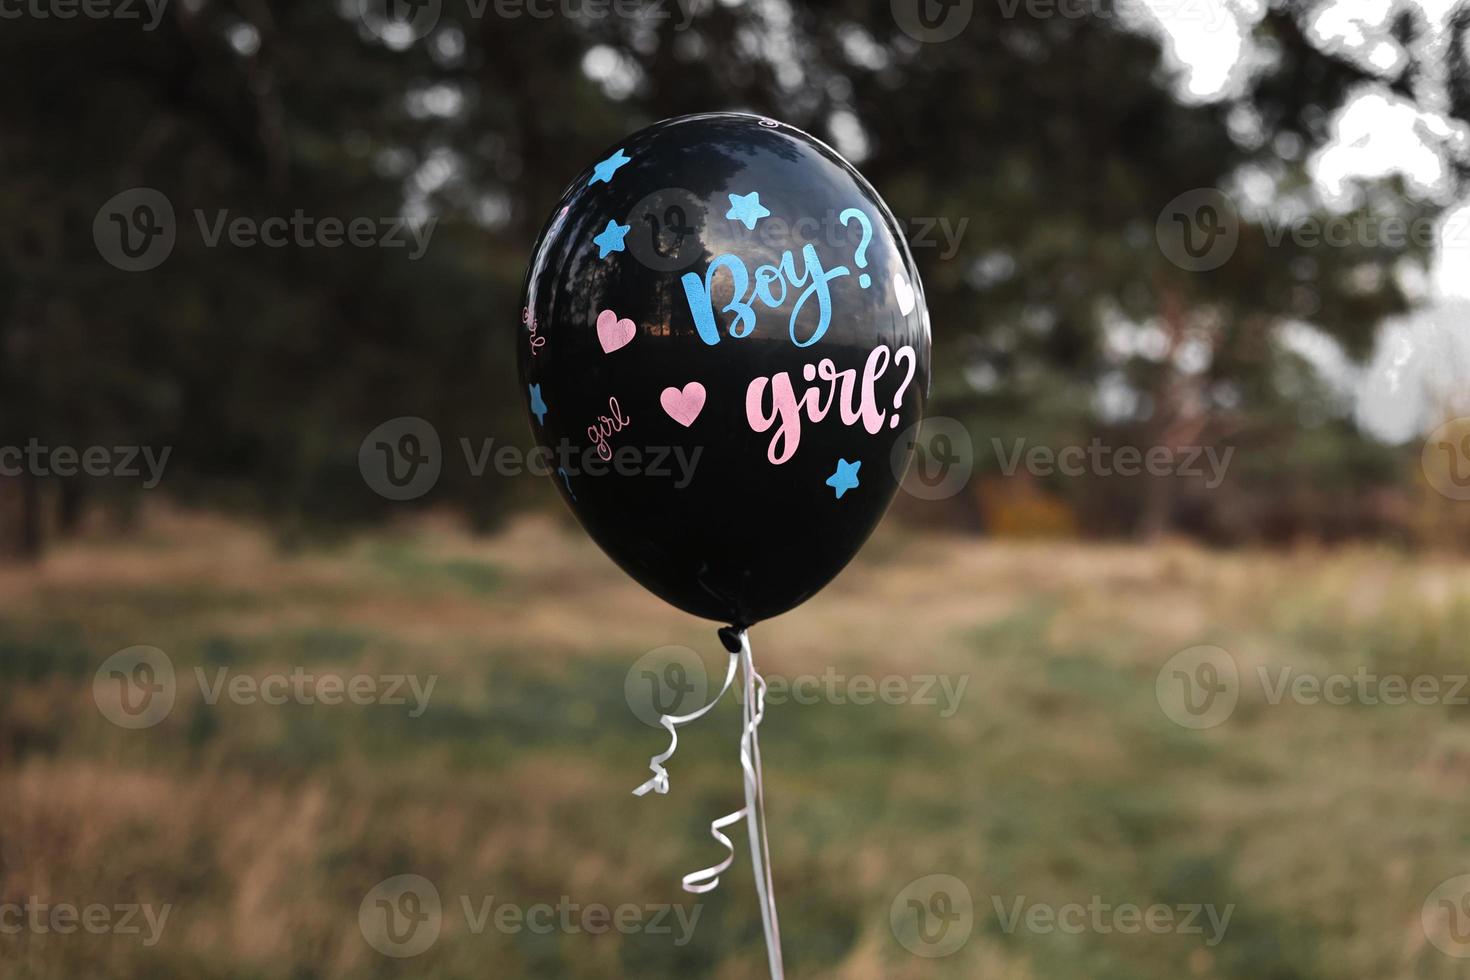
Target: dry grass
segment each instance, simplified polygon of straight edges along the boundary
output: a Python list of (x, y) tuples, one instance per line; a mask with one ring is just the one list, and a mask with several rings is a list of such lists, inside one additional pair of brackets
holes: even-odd
[[(472, 538), (444, 521), (369, 536), (329, 549), (283, 556), (259, 530), (206, 515), (160, 513), (135, 538), (75, 543), (34, 569), (0, 570), (0, 903), (146, 904), (173, 909), (155, 946), (133, 936), (0, 931), (0, 973), (8, 977), (463, 977), (763, 976), (763, 957), (748, 874), (742, 863), (702, 902), (677, 891), (678, 875), (719, 859), (703, 825), (739, 804), (731, 704), (682, 740), (670, 797), (631, 798), (663, 736), (631, 716), (622, 691), (628, 668), (646, 651), (673, 643), (698, 648), (711, 672), (722, 670), (712, 631), (643, 593), (565, 523), (529, 516), (492, 538)], [(1255, 681), (1259, 670), (1450, 675), (1469, 671), (1470, 565), (1376, 551), (1213, 554), (1180, 543), (1154, 548), (943, 539), (887, 527), (851, 570), (808, 605), (754, 632), (758, 660), (769, 677), (903, 677), (912, 687), (932, 673), (966, 687), (951, 716), (932, 705), (820, 701), (772, 705), (764, 736), (777, 885), (792, 977), (1447, 978), (1466, 974), (1426, 938), (1419, 915), (1431, 888), (1470, 867), (1461, 803), (1470, 787), (1470, 713), (1458, 706), (1272, 704)], [(194, 670), (260, 678), (298, 668), (319, 675), (412, 673), (437, 680), (427, 711), (411, 719), (403, 706), (208, 704)], [(995, 909), (1024, 896), (1027, 902), (1235, 906), (1224, 941), (1208, 947), (1198, 935), (1005, 932)], [(650, 934), (474, 930), (458, 901), (490, 896), (507, 903), (701, 904), (689, 944)], [(1222, 726), (1193, 732), (1170, 723), (1154, 697), (1156, 676), (1171, 654), (1200, 643), (1229, 649), (1243, 676), (1238, 709)], [(109, 653), (139, 643), (163, 648), (178, 671), (178, 700), (160, 725), (132, 732), (107, 722), (92, 699), (93, 672)], [(439, 941), (409, 961), (381, 956), (359, 929), (359, 906), (378, 881), (407, 872), (433, 880), (445, 904)], [(890, 929), (889, 908), (910, 881), (939, 872), (962, 880), (974, 898), (974, 926), (962, 948), (940, 960), (912, 955)]]

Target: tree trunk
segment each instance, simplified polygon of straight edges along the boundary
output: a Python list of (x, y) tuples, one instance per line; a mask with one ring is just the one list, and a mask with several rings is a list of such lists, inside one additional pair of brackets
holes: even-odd
[(87, 497), (84, 481), (78, 478), (61, 480), (59, 491), (57, 522), (59, 534), (71, 535), (79, 529), (84, 514)]
[(1176, 495), (1175, 478), (1169, 475), (1148, 477), (1143, 504), (1135, 530), (1136, 539), (1144, 543), (1156, 543), (1173, 527), (1173, 514)]
[(38, 561), (43, 555), (45, 542), (44, 525), (43, 489), (40, 480), (33, 474), (26, 472), (20, 477), (21, 487), (21, 520), (20, 553), (22, 559), (26, 561)]

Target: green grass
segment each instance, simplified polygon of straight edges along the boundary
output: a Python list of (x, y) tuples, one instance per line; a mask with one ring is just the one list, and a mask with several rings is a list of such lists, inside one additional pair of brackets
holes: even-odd
[(488, 595), (494, 593), (502, 584), (502, 572), (491, 563), (460, 558), (456, 559), (432, 560), (410, 542), (395, 541), (376, 544), (369, 549), (369, 560), (394, 578), (397, 584), (428, 591), (450, 587), (459, 588), (476, 595)]
[[(374, 538), (328, 552), (277, 558), (250, 530), (212, 524), (210, 534), (176, 519), (134, 549), (114, 541), (95, 568), (86, 546), (8, 587), (0, 640), (0, 901), (170, 903), (175, 912), (156, 947), (119, 935), (0, 934), (5, 977), (175, 977), (763, 977), (764, 955), (747, 862), (738, 859), (717, 892), (697, 898), (678, 891), (678, 876), (721, 859), (707, 823), (741, 805), (733, 702), (682, 732), (670, 796), (631, 797), (667, 736), (636, 718), (623, 698), (628, 670), (646, 650), (674, 642), (696, 646), (713, 681), (724, 665), (711, 631), (648, 599), (573, 532), (534, 523), (483, 543), (442, 531)], [(1470, 870), (1463, 802), (1470, 780), (1470, 717), (1462, 707), (1270, 704), (1253, 680), (1258, 670), (1465, 672), (1470, 613), (1466, 568), (1373, 552), (1306, 558), (911, 539), (896, 534), (820, 598), (754, 633), (758, 660), (771, 678), (897, 676), (913, 684), (932, 674), (966, 686), (951, 716), (934, 704), (785, 699), (769, 706), (763, 736), (775, 877), (790, 977), (1215, 978), (1449, 978), (1467, 975), (1418, 926), (1424, 899), (1439, 882)], [(697, 905), (700, 918), (688, 944), (648, 933), (471, 930), (458, 902)], [(435, 683), (428, 705), (207, 703), (195, 674), (261, 681), (298, 670), (316, 677), (409, 674)], [(1220, 727), (1198, 732), (1172, 724), (1155, 699), (1155, 677), (1171, 654), (1198, 643), (1223, 645), (1241, 665), (1240, 706)], [(92, 673), (111, 652), (142, 642), (165, 649), (177, 674), (175, 707), (159, 725), (133, 732), (108, 723), (92, 700)], [(444, 901), (443, 931), (429, 950), (403, 961), (375, 952), (359, 929), (359, 907), (377, 883), (400, 873), (431, 879)], [(1007, 929), (1010, 908), (1093, 904), (1230, 909), (1225, 935)], [(914, 956), (890, 925), (890, 910), (909, 882), (936, 873), (959, 879), (974, 900), (967, 941), (944, 959)], [(228, 563), (201, 561), (234, 542)]]

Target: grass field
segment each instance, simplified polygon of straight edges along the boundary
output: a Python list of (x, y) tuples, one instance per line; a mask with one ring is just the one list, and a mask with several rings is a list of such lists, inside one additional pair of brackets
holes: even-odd
[[(0, 569), (0, 976), (8, 978), (619, 977), (762, 978), (765, 962), (748, 861), (737, 861), (718, 891), (698, 898), (679, 891), (679, 876), (721, 859), (707, 822), (741, 805), (735, 703), (683, 732), (670, 796), (632, 797), (667, 738), (629, 710), (649, 651), (673, 644), (696, 649), (713, 684), (725, 662), (712, 630), (642, 593), (573, 528), (538, 516), (479, 540), (433, 523), (288, 556), (258, 530), (207, 516), (157, 514), (133, 537), (65, 545), (37, 569)], [(774, 685), (763, 737), (772, 851), (789, 976), (860, 978), (1375, 978), (1470, 977), (1470, 906), (1447, 880), (1470, 872), (1470, 691), (1451, 690), (1470, 667), (1470, 565), (1372, 550), (1216, 554), (1192, 548), (1003, 543), (914, 535), (890, 523), (846, 574), (808, 605), (751, 633), (758, 663)], [(172, 707), (146, 728), (115, 725), (107, 657), (140, 644), (162, 650), (174, 674)], [(1198, 730), (1168, 693), (1179, 676), (1218, 679), (1174, 655), (1202, 644), (1221, 648), (1238, 675), (1234, 709)], [(1434, 681), (1439, 694), (1396, 705), (1390, 687), (1358, 680), (1343, 704), (1285, 683), (1338, 676)], [(421, 952), (387, 923), (390, 911), (431, 925)], [(371, 703), (324, 704), (329, 677)], [(66, 905), (95, 924), (66, 931)]]

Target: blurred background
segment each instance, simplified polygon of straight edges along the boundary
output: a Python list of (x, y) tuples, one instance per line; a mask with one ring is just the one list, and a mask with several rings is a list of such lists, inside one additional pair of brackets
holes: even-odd
[[(929, 415), (904, 492), (856, 564), (813, 601), (752, 634), (772, 695), (763, 737), (775, 884), (791, 977), (1442, 978), (1470, 976), (1470, 684), (1470, 8), (1447, 0), (905, 0), (800, 4), (786, 0), (0, 0), (0, 977), (766, 977), (756, 898), (743, 862), (712, 895), (683, 894), (678, 877), (721, 859), (707, 822), (740, 806), (736, 705), (725, 704), (682, 740), (669, 797), (631, 797), (665, 740), (656, 715), (699, 705), (724, 673), (712, 629), (646, 596), (593, 547), (524, 457), (533, 447), (513, 367), (525, 259), (566, 183), (629, 132), (670, 115), (721, 109), (756, 111), (808, 130), (850, 158), (898, 214), (924, 278), (936, 349)], [(414, 460), (377, 454), (411, 434)]]

